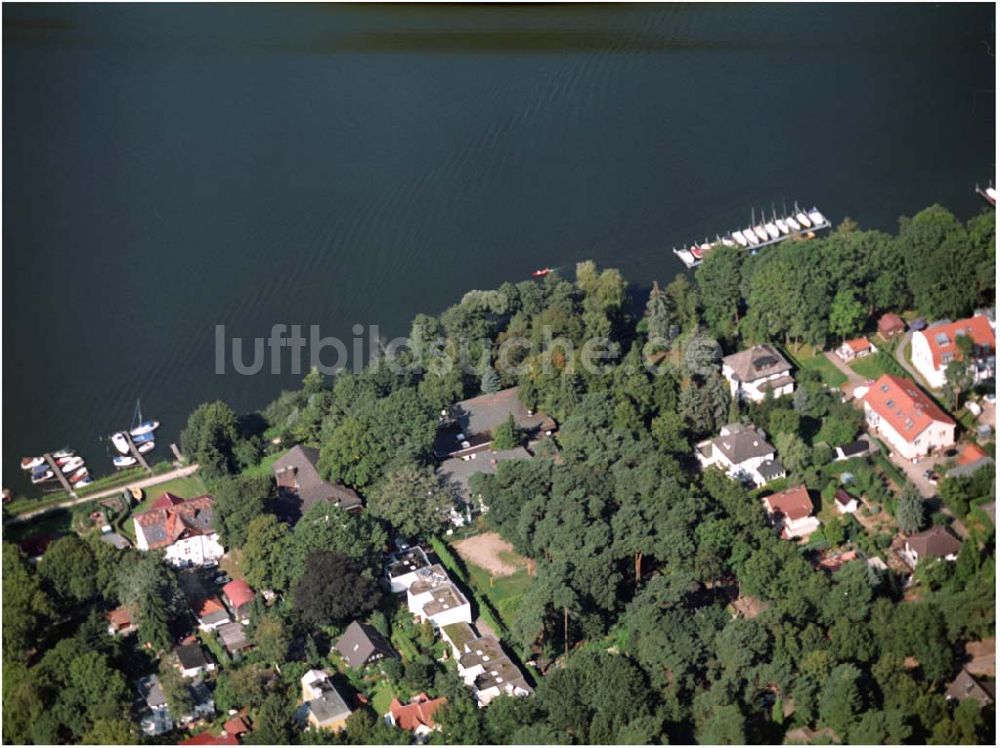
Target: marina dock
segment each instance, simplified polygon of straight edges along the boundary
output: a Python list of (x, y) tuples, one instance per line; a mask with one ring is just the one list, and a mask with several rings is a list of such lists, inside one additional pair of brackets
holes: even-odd
[(122, 432), (129, 446), (130, 451), (137, 461), (140, 466), (149, 473), (152, 474), (152, 470), (136, 447), (134, 442), (130, 433), (127, 430)]
[(60, 467), (50, 453), (45, 453), (43, 456), (53, 472), (58, 479), (66, 493), (75, 499), (77, 495)]
[(780, 218), (775, 215), (771, 220), (763, 219), (756, 221), (751, 216), (751, 224), (745, 229), (736, 229), (722, 236), (717, 236), (715, 241), (696, 243), (681, 249), (673, 248), (673, 252), (689, 270), (700, 265), (705, 256), (718, 246), (727, 246), (750, 251), (752, 255), (758, 250), (791, 239), (805, 239), (814, 238), (817, 231), (831, 228), (831, 224), (827, 218), (814, 207), (809, 210), (800, 210), (796, 204), (794, 211)]

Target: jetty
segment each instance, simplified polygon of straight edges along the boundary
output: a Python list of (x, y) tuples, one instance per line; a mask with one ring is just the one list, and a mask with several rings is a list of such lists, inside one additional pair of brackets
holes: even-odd
[(801, 210), (796, 203), (793, 211), (779, 219), (775, 213), (771, 220), (762, 219), (756, 222), (751, 212), (751, 224), (745, 229), (736, 229), (716, 238), (713, 242), (694, 243), (686, 248), (673, 248), (673, 252), (689, 270), (701, 264), (705, 256), (718, 246), (727, 246), (748, 250), (753, 254), (760, 249), (791, 239), (805, 239), (814, 238), (817, 231), (831, 228), (831, 223), (816, 207), (806, 210)]
[(60, 467), (50, 453), (45, 453), (43, 457), (49, 465), (54, 474), (58, 479), (62, 486), (64, 491), (75, 499), (77, 495)]
[(145, 460), (141, 453), (138, 451), (130, 433), (127, 430), (122, 432), (128, 444), (130, 450), (140, 466), (149, 473), (152, 474), (152, 469)]

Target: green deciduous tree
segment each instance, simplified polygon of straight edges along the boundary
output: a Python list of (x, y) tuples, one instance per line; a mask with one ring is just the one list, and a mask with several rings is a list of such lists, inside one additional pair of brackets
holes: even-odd
[(190, 415), (186, 426), (181, 435), (181, 446), (188, 458), (200, 465), (203, 475), (210, 479), (233, 473), (237, 469), (234, 451), (240, 436), (237, 416), (230, 407), (220, 400), (200, 405)]
[(360, 563), (343, 554), (329, 551), (313, 551), (306, 557), (305, 572), (295, 583), (292, 590), (295, 612), (308, 624), (318, 626), (345, 622), (354, 617), (365, 614), (376, 606), (381, 596), (376, 582), (370, 570)]
[(448, 513), (455, 504), (446, 488), (431, 468), (407, 462), (390, 470), (368, 495), (368, 509), (374, 515), (383, 519), (405, 537), (421, 537), (434, 535), (441, 531), (448, 521)]

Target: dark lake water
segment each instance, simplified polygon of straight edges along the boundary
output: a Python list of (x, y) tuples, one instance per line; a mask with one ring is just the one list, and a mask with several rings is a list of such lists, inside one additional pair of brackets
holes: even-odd
[(3, 7), (3, 486), (25, 487), (15, 461), (21, 456), (72, 444), (101, 473), (111, 468), (104, 435), (128, 423), (137, 396), (146, 415), (163, 421), (157, 454), (165, 457), (188, 412), (200, 402), (221, 397), (242, 412), (260, 407), (300, 377), (214, 375), (214, 325), (224, 324), (232, 335), (264, 336), (274, 323), (321, 324), (324, 334), (350, 337), (352, 324), (378, 324), (385, 336), (405, 333), (415, 312), (439, 312), (469, 290), (521, 279), (540, 266), (571, 270), (583, 258), (618, 267), (638, 285), (682, 271), (669, 248), (746, 223), (750, 209), (795, 201), (817, 205), (836, 222), (848, 214), (863, 225), (891, 229), (899, 217), (938, 201), (965, 218), (982, 208), (971, 187), (994, 174), (995, 19), (993, 6), (664, 6), (606, 7), (30, 6)]

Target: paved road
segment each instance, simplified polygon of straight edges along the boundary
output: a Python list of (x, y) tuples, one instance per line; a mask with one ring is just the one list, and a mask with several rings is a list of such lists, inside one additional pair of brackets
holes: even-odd
[(199, 466), (195, 464), (173, 470), (167, 473), (139, 480), (135, 482), (114, 488), (86, 495), (76, 499), (66, 501), (39, 509), (17, 515), (9, 520), (9, 524), (27, 521), (50, 512), (120, 494), (124, 489), (139, 488), (147, 488), (179, 478), (190, 476), (198, 470)]
[(865, 378), (852, 369), (833, 351), (824, 351), (823, 355), (842, 373), (847, 377), (852, 393), (857, 387), (865, 385), (867, 381)]
[(900, 338), (895, 350), (895, 356), (896, 360), (909, 374), (922, 387), (931, 391), (927, 383), (912, 365), (905, 355), (906, 348), (912, 337), (912, 331), (908, 331)]

